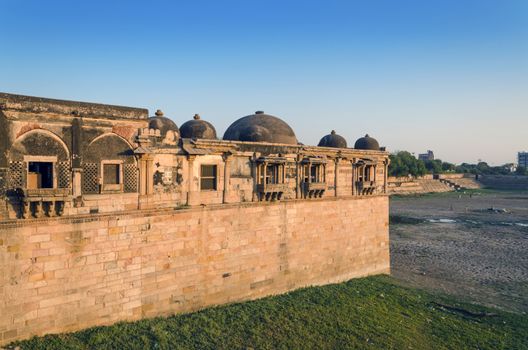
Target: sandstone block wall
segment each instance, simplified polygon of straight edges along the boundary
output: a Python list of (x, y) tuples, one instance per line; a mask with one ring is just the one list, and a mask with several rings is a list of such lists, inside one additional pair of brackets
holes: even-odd
[(118, 214), (104, 214), (5, 222), (0, 224), (0, 344), (36, 335), (77, 330), (87, 327), (194, 310), (212, 305), (251, 299), (283, 292), (304, 286), (343, 281), (355, 277), (389, 272), (388, 196), (370, 196), (264, 203), (242, 203), (177, 210), (144, 210)]

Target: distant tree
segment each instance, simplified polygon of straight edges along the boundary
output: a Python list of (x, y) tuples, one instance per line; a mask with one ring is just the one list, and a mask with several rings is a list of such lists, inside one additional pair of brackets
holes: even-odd
[(477, 174), (478, 172), (475, 164), (463, 163), (457, 166), (456, 167), (456, 172), (461, 173), (468, 173)]
[(449, 172), (453, 172), (457, 169), (456, 168), (455, 164), (450, 163), (446, 162), (442, 162), (442, 170), (444, 173)]
[(389, 176), (394, 176), (399, 177), (412, 175), (413, 176), (421, 176), (425, 175), (427, 171), (423, 162), (423, 161), (417, 159), (410, 153), (406, 151), (400, 151), (390, 155), (391, 163), (389, 167)]
[(509, 163), (503, 165), (495, 167), (492, 167), (492, 171), (496, 174), (505, 175), (511, 175), (512, 173), (511, 169), (512, 169), (513, 164)]
[(479, 174), (490, 174), (492, 171), (490, 169), (489, 165), (485, 162), (480, 162), (476, 164), (476, 169)]
[[(480, 161), (476, 164), (463, 163), (458, 165), (443, 161), (439, 159), (422, 161), (417, 159), (410, 153), (406, 151), (400, 151), (390, 155), (391, 163), (389, 169), (389, 175), (398, 177), (405, 176), (422, 176), (427, 173), (438, 174), (453, 172), (462, 173), (467, 173), (483, 175), (511, 175), (512, 163), (497, 166), (490, 166), (486, 161)], [(521, 167), (521, 169), (518, 168), (516, 174), (524, 174), (528, 175), (528, 170)]]
[(442, 161), (438, 159), (434, 159), (436, 160), (428, 160), (424, 161), (424, 165), (428, 172), (431, 173), (435, 174), (439, 174), (443, 172), (442, 167)]
[(515, 174), (518, 175), (528, 175), (528, 168), (522, 167), (523, 166), (518, 166), (516, 169)]
[(511, 164), (506, 164), (499, 166), (490, 166), (485, 162), (480, 162), (476, 164), (463, 163), (455, 168), (457, 172), (465, 173), (469, 173), (483, 175), (511, 175)]

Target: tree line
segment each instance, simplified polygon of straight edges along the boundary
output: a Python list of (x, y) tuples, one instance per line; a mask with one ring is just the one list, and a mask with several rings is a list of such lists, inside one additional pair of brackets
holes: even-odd
[(399, 151), (390, 155), (391, 162), (389, 168), (389, 176), (401, 177), (412, 176), (418, 177), (428, 174), (464, 173), (479, 175), (528, 175), (528, 169), (523, 167), (519, 167), (512, 173), (512, 164), (506, 164), (499, 166), (491, 166), (486, 163), (481, 161), (476, 164), (464, 163), (457, 165), (439, 159), (423, 161), (418, 159), (413, 155), (406, 151)]

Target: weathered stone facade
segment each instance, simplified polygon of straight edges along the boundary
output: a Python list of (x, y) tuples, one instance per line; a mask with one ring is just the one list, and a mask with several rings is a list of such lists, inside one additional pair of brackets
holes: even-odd
[[(37, 334), (67, 331), (122, 320), (193, 310), (210, 305), (255, 298), (304, 286), (340, 281), (359, 276), (389, 272), (387, 176), (388, 153), (379, 149), (357, 149), (299, 145), (292, 130), (278, 138), (289, 143), (273, 143), (274, 126), (285, 122), (260, 112), (246, 119), (260, 121), (256, 124), (243, 123), (242, 131), (230, 130), (230, 140), (182, 138), (174, 122), (158, 113), (149, 119), (147, 110), (4, 94), (0, 94), (0, 288), (0, 344)], [(200, 135), (215, 135), (212, 125), (201, 128), (199, 117), (195, 119)], [(233, 140), (234, 135), (242, 135), (246, 141)]]

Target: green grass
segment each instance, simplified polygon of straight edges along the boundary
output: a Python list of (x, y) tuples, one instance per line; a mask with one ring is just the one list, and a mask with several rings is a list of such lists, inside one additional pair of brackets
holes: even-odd
[(352, 280), (339, 284), (301, 289), (287, 294), (248, 302), (207, 309), (194, 313), (163, 318), (158, 318), (129, 323), (122, 322), (108, 327), (97, 327), (70, 334), (52, 335), (16, 343), (24, 349), (364, 349), (528, 349), (528, 321), (525, 315), (512, 314), (468, 304), (462, 304), (448, 297), (429, 294), (423, 291), (399, 286), (387, 275)]

